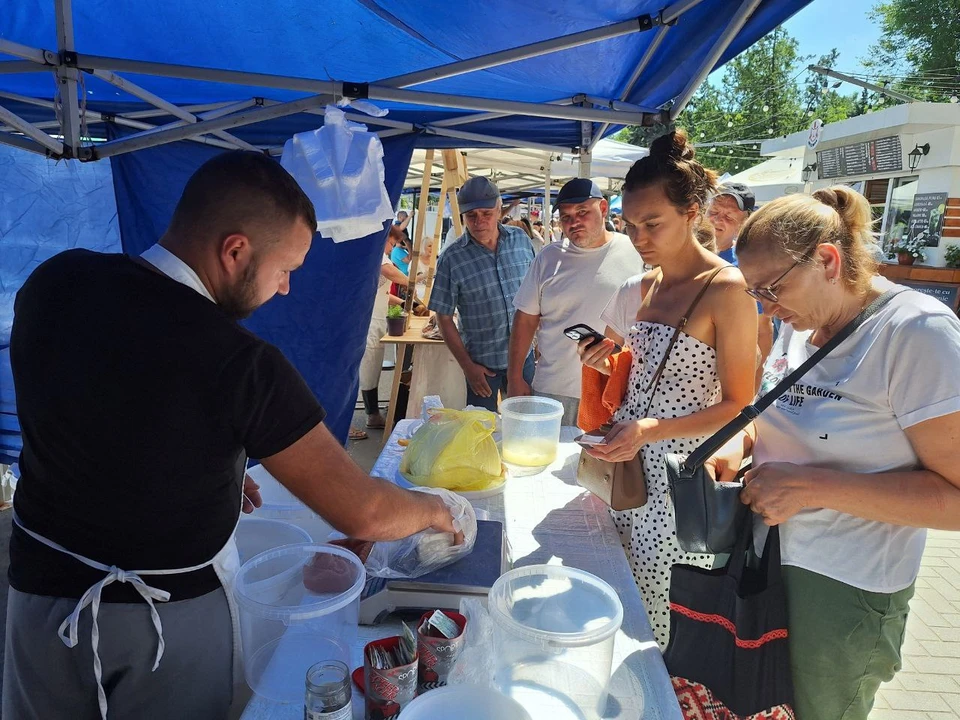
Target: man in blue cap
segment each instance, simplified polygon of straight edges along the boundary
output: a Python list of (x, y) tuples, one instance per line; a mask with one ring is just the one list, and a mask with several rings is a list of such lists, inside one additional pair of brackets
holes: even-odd
[[(467, 403), (496, 411), (498, 392), (507, 397), (508, 344), (514, 315), (513, 300), (534, 257), (533, 248), (527, 235), (519, 228), (501, 224), (502, 204), (498, 187), (485, 177), (472, 177), (461, 187), (457, 197), (466, 227), (464, 233), (440, 253), (428, 309), (437, 312), (438, 325), (446, 343), (463, 370), (467, 384)], [(526, 358), (522, 375), (529, 384), (533, 378), (534, 364), (531, 352)], [(459, 310), (460, 326), (459, 331), (452, 317)]]
[[(608, 204), (597, 184), (585, 177), (568, 181), (561, 189), (556, 204), (566, 241), (546, 245), (533, 262), (514, 300), (516, 310), (511, 337), (508, 377), (510, 396), (536, 394), (558, 400), (564, 407), (563, 425), (576, 426), (580, 399), (582, 365), (577, 353), (577, 345), (563, 334), (564, 328), (577, 324), (585, 324), (601, 331), (606, 324), (599, 318), (606, 304), (628, 278), (643, 273), (643, 262), (627, 236), (604, 228)], [(520, 371), (537, 330), (540, 355), (533, 384), (521, 377)]]

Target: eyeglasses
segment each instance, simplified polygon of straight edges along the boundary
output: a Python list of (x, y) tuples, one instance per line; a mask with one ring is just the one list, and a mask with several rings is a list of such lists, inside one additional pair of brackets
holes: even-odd
[(769, 286), (758, 288), (746, 288), (745, 292), (753, 298), (759, 301), (766, 301), (774, 303), (778, 302), (777, 292), (784, 278), (795, 268), (810, 257), (810, 253), (808, 252), (795, 261), (790, 267)]

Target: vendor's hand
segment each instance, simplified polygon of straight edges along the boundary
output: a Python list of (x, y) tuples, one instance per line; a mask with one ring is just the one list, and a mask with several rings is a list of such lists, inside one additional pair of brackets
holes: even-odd
[(260, 486), (247, 474), (245, 473), (243, 487), (243, 498), (242, 511), (248, 514), (252, 513), (254, 509), (262, 506), (262, 498), (259, 489)]
[(464, 369), (464, 375), (473, 392), (482, 397), (490, 397), (492, 392), (486, 378), (495, 376), (496, 373), (477, 363), (472, 363), (472, 365)]
[(765, 524), (771, 526), (778, 525), (792, 517), (800, 511), (809, 506), (807, 501), (809, 484), (812, 469), (790, 463), (766, 463), (757, 468), (747, 471), (744, 476), (745, 487), (740, 495), (742, 503), (749, 505), (754, 512), (761, 515)]
[(585, 338), (579, 342), (577, 351), (582, 363), (604, 374), (609, 375), (611, 371), (609, 360), (610, 355), (614, 352), (616, 345), (613, 340), (606, 338), (598, 342), (594, 336), (589, 338)]
[(611, 462), (629, 461), (635, 457), (643, 445), (660, 440), (654, 433), (659, 425), (657, 418), (645, 418), (637, 420), (618, 422), (605, 436), (606, 441), (602, 444), (596, 445), (586, 449), (587, 453), (596, 458)]
[(522, 377), (509, 378), (507, 383), (508, 397), (525, 396), (530, 396), (533, 394), (531, 385)]
[(426, 493), (417, 493), (426, 500), (433, 503), (433, 513), (434, 521), (430, 524), (431, 529), (440, 532), (453, 534), (454, 538), (454, 545), (459, 545), (463, 543), (464, 539), (464, 535), (462, 531), (456, 531), (453, 524), (453, 517), (449, 508), (440, 496)]

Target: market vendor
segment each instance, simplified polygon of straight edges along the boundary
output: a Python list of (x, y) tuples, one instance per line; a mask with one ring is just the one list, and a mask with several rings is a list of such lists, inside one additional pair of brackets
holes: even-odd
[(299, 374), (278, 350), (236, 323), (275, 295), (289, 293), (291, 274), (304, 263), (316, 225), (314, 208), (292, 177), (273, 160), (255, 152), (234, 151), (210, 159), (189, 180), (164, 237), (139, 258), (71, 249), (45, 262), (34, 271), (17, 296), (10, 352), (24, 443), (10, 549), (10, 578), (3, 691), (3, 716), (12, 720), (122, 718), (226, 718), (232, 699), (237, 628), (230, 585), (237, 558), (232, 536), (242, 506), (249, 513), (261, 501), (244, 471), (248, 456), (255, 457), (294, 494), (346, 535), (371, 540), (401, 538), (427, 528), (453, 533), (451, 514), (437, 496), (407, 491), (361, 472), (322, 423), (325, 412)]

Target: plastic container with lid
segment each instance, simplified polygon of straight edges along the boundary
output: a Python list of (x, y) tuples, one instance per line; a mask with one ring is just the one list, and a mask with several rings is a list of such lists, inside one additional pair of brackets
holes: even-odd
[(300, 544), (313, 542), (311, 536), (303, 529), (290, 523), (278, 520), (251, 517), (242, 515), (238, 524), (236, 534), (236, 541), (241, 564), (263, 552), (292, 544)]
[(578, 569), (549, 565), (516, 568), (501, 576), (489, 591), (488, 606), (491, 617), (507, 638), (498, 659), (495, 683), (502, 692), (516, 700), (537, 720), (593, 720), (599, 717), (605, 705), (612, 664), (614, 640), (623, 618), (622, 604), (614, 588), (596, 576)]
[(458, 720), (531, 720), (531, 716), (520, 704), (492, 688), (470, 685), (455, 685), (435, 689), (416, 698), (402, 710), (402, 720), (440, 720), (450, 718)]
[(562, 404), (554, 399), (534, 396), (519, 396), (503, 400), (500, 405), (502, 440), (502, 458), (514, 476), (536, 474), (553, 462), (557, 454), (563, 409)]
[(362, 564), (352, 552), (336, 546), (311, 543), (286, 546), (259, 554), (246, 562), (239, 571), (234, 592), (239, 609), (245, 675), (248, 685), (258, 695), (280, 703), (303, 703), (304, 679), (309, 668), (319, 662), (336, 660), (350, 665), (350, 650), (356, 640), (360, 594), (365, 584), (365, 572)]
[(256, 465), (247, 469), (247, 474), (260, 485), (260, 492), (263, 503), (252, 515), (257, 518), (280, 520), (297, 526), (305, 530), (316, 543), (325, 543), (335, 531), (331, 525), (305, 505), (288, 490), (261, 465)]

